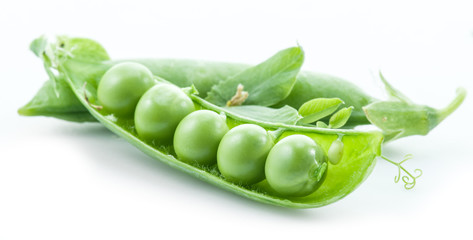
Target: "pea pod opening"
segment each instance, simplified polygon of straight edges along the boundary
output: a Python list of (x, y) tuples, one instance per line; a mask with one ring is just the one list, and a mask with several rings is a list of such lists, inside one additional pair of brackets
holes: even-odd
[[(227, 181), (216, 171), (216, 166), (204, 167), (192, 165), (178, 160), (172, 152), (163, 147), (147, 144), (138, 137), (131, 122), (110, 118), (107, 112), (98, 111), (83, 98), (84, 92), (91, 99), (95, 99), (96, 87), (93, 83), (99, 80), (100, 75), (83, 71), (86, 63), (72, 60), (68, 60), (61, 65), (61, 70), (66, 76), (65, 80), (70, 85), (73, 92), (84, 106), (96, 119), (113, 132), (122, 137), (141, 150), (152, 157), (180, 170), (184, 171), (201, 179), (225, 189), (254, 200), (275, 205), (296, 208), (320, 207), (340, 199), (352, 192), (369, 175), (375, 164), (375, 158), (380, 155), (380, 150), (383, 137), (379, 131), (364, 132), (344, 129), (340, 130), (311, 128), (302, 126), (289, 125), (284, 123), (278, 123), (264, 122), (247, 117), (210, 103), (196, 95), (190, 95), (199, 108), (227, 114), (227, 123), (230, 128), (243, 123), (253, 123), (270, 130), (284, 128), (284, 132), (278, 139), (294, 134), (303, 134), (317, 141), (326, 152), (329, 148), (331, 143), (337, 139), (340, 133), (344, 135), (345, 153), (343, 158), (337, 166), (331, 167), (323, 184), (317, 191), (306, 197), (282, 198), (271, 190), (265, 181), (249, 187), (241, 186)], [(88, 83), (84, 89), (84, 82)]]
[[(383, 138), (382, 134), (378, 131), (365, 132), (345, 129), (338, 130), (330, 129), (320, 129), (295, 125), (282, 122), (278, 123), (266, 122), (243, 115), (241, 109), (235, 111), (231, 108), (217, 106), (203, 99), (196, 94), (190, 96), (198, 108), (210, 110), (219, 113), (224, 113), (227, 117), (227, 124), (230, 128), (245, 123), (253, 123), (263, 127), (268, 130), (284, 129), (284, 132), (278, 139), (295, 134), (303, 134), (316, 140), (326, 152), (333, 141), (337, 139), (340, 134), (344, 134), (345, 152), (344, 157), (339, 164), (330, 169), (325, 180), (320, 188), (311, 195), (304, 197), (282, 197), (273, 192), (265, 181), (249, 186), (242, 186), (226, 181), (219, 173), (215, 166), (205, 167), (189, 164), (177, 159), (173, 152), (168, 147), (149, 144), (140, 139), (133, 128), (133, 121), (111, 116), (106, 110), (99, 111), (91, 105), (97, 103), (97, 87), (103, 74), (114, 64), (106, 63), (92, 63), (71, 58), (62, 59), (57, 65), (57, 69), (63, 77), (55, 79), (69, 86), (71, 91), (84, 108), (98, 121), (113, 132), (122, 137), (139, 149), (154, 158), (203, 180), (222, 188), (257, 201), (286, 207), (301, 208), (319, 207), (329, 204), (342, 198), (354, 190), (369, 175), (375, 164), (375, 158), (380, 155), (380, 149)], [(247, 109), (252, 106), (242, 106)]]

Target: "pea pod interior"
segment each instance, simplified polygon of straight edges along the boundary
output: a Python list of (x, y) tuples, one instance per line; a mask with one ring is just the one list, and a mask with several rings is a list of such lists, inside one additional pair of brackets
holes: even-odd
[[(376, 162), (376, 157), (381, 154), (381, 144), (383, 140), (382, 132), (376, 131), (338, 130), (280, 124), (259, 121), (227, 111), (223, 108), (214, 105), (195, 95), (191, 96), (198, 108), (211, 110), (219, 113), (223, 112), (227, 114), (227, 124), (230, 128), (243, 123), (255, 123), (270, 131), (281, 128), (286, 129), (279, 139), (292, 134), (303, 134), (312, 138), (327, 152), (332, 142), (343, 135), (342, 140), (344, 144), (344, 154), (339, 164), (329, 166), (327, 176), (321, 187), (309, 196), (288, 198), (278, 196), (268, 185), (265, 181), (251, 186), (240, 186), (225, 180), (218, 172), (216, 165), (209, 167), (201, 167), (188, 164), (177, 159), (170, 148), (165, 146), (154, 146), (146, 143), (139, 138), (134, 129), (132, 120), (124, 120), (111, 117), (106, 111), (98, 111), (88, 103), (96, 102), (97, 85), (105, 71), (111, 66), (110, 64), (92, 65), (88, 63), (70, 59), (59, 66), (59, 70), (66, 76), (62, 79), (71, 87), (73, 92), (87, 110), (100, 122), (110, 130), (126, 140), (145, 153), (154, 158), (212, 184), (235, 193), (254, 200), (275, 205), (294, 208), (303, 208), (320, 207), (334, 202), (344, 197), (356, 189), (371, 172)], [(87, 95), (87, 100), (83, 94)]]

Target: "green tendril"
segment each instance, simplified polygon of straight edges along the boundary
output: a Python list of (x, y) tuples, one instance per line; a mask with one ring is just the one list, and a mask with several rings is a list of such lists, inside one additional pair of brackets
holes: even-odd
[[(417, 179), (422, 176), (423, 173), (421, 169), (415, 169), (414, 172), (415, 176), (403, 167), (402, 164), (413, 157), (411, 154), (407, 154), (401, 162), (397, 163), (391, 160), (384, 156), (381, 156), (381, 158), (398, 167), (398, 175), (394, 177), (395, 184), (396, 183), (397, 183), (401, 180), (405, 183), (404, 185), (405, 189), (409, 190), (414, 188)], [(408, 175), (402, 176), (401, 170), (403, 172)]]

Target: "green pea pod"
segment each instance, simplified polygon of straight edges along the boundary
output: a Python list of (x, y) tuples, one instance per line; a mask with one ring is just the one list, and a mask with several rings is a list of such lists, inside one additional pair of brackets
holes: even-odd
[[(339, 78), (323, 74), (301, 71), (298, 75), (290, 93), (286, 98), (271, 107), (281, 107), (287, 105), (297, 109), (306, 102), (316, 98), (341, 98), (345, 103), (341, 107), (353, 106), (353, 110), (345, 126), (346, 128), (371, 123), (382, 129), (388, 140), (413, 135), (424, 135), (435, 126), (461, 104), (462, 100), (466, 94), (464, 90), (453, 103), (456, 107), (447, 109), (443, 111), (431, 110), (427, 106), (416, 107), (411, 103), (404, 101), (405, 104), (387, 102), (376, 100), (365, 93), (356, 86)], [(110, 67), (122, 61), (103, 61), (109, 58), (104, 49), (96, 42), (88, 39), (59, 37), (58, 43), (51, 47), (42, 40), (35, 40), (31, 48), (36, 55), (40, 56), (51, 79), (51, 84), (46, 84), (29, 103), (19, 110), (20, 115), (34, 116), (41, 115), (55, 117), (72, 121), (91, 121), (95, 119), (87, 116), (88, 112), (71, 96), (70, 88), (60, 86), (61, 73), (56, 77), (50, 69), (50, 66), (54, 67), (59, 60), (72, 58), (91, 63), (87, 67), (87, 71), (94, 71), (99, 76)], [(193, 60), (159, 59), (140, 59), (132, 61), (146, 65), (153, 74), (161, 77), (181, 87), (186, 87), (193, 84), (203, 97), (216, 85), (228, 81), (238, 74), (249, 68), (249, 65), (232, 63), (212, 62)], [(438, 120), (432, 120), (426, 125), (419, 124), (413, 127), (409, 120), (413, 115), (421, 116), (430, 112)], [(384, 111), (392, 106), (396, 106), (389, 113), (404, 119), (394, 124), (386, 123)], [(391, 87), (382, 77), (388, 91), (397, 102), (408, 99), (398, 91)], [(56, 101), (62, 94), (67, 96), (62, 98), (59, 106)], [(56, 92), (56, 98), (50, 95)]]
[[(244, 123), (252, 123), (257, 124), (269, 130), (284, 129), (284, 133), (278, 139), (294, 134), (303, 134), (310, 137), (319, 143), (325, 151), (329, 149), (333, 141), (337, 140), (340, 134), (344, 136), (343, 140), (345, 148), (343, 158), (338, 165), (330, 166), (325, 180), (320, 188), (311, 195), (304, 197), (281, 197), (272, 191), (265, 181), (249, 187), (242, 186), (226, 181), (218, 172), (215, 165), (210, 167), (198, 167), (178, 160), (173, 154), (164, 147), (154, 146), (148, 144), (138, 138), (137, 134), (129, 124), (117, 119), (107, 117), (90, 105), (96, 102), (90, 99), (96, 99), (96, 73), (86, 71), (88, 64), (81, 61), (67, 60), (58, 68), (67, 76), (65, 80), (71, 87), (75, 95), (85, 107), (96, 119), (113, 132), (122, 137), (146, 154), (171, 166), (224, 189), (254, 200), (275, 205), (294, 208), (303, 208), (320, 207), (339, 200), (354, 190), (369, 174), (374, 166), (376, 157), (380, 155), (380, 150), (383, 137), (379, 131), (372, 131), (366, 132), (351, 130), (322, 129), (298, 126), (281, 123), (273, 123), (257, 120), (235, 111), (228, 111), (223, 107), (219, 107), (193, 94), (192, 99), (200, 108), (226, 114), (228, 127), (232, 127)], [(88, 96), (89, 102), (85, 99), (84, 94)], [(84, 89), (84, 82), (88, 83)]]
[[(102, 62), (102, 63), (77, 60), (72, 57), (67, 57), (56, 62), (55, 66), (61, 77), (56, 77), (56, 81), (69, 87), (59, 88), (59, 96), (69, 91), (87, 112), (106, 127), (151, 157), (217, 186), (253, 200), (285, 207), (300, 208), (320, 207), (334, 202), (346, 196), (362, 183), (370, 173), (374, 166), (376, 157), (380, 155), (383, 136), (380, 131), (365, 131), (324, 129), (310, 127), (298, 126), (291, 124), (294, 120), (276, 122), (272, 121), (265, 121), (274, 109), (259, 106), (257, 111), (259, 118), (255, 119), (250, 111), (246, 111), (239, 108), (228, 108), (220, 107), (208, 102), (196, 95), (191, 96), (198, 108), (211, 110), (220, 113), (224, 113), (227, 117), (227, 124), (230, 128), (243, 123), (253, 123), (263, 127), (268, 130), (280, 129), (285, 132), (275, 141), (293, 134), (303, 134), (312, 138), (327, 152), (333, 142), (342, 134), (345, 148), (343, 158), (339, 165), (328, 168), (326, 177), (320, 188), (316, 192), (304, 197), (281, 197), (271, 189), (265, 181), (249, 186), (242, 186), (226, 181), (219, 173), (215, 166), (205, 167), (195, 166), (178, 160), (172, 151), (167, 146), (157, 146), (148, 144), (138, 137), (132, 122), (115, 117), (111, 117), (106, 111), (100, 111), (95, 108), (97, 101), (97, 86), (105, 71), (115, 64), (111, 62)], [(294, 110), (285, 110), (288, 114), (288, 119), (292, 118)], [(49, 104), (53, 103), (53, 98), (48, 98)]]
[[(93, 54), (90, 51), (86, 54), (81, 55), (81, 60), (90, 62), (89, 70), (99, 72), (105, 71), (110, 67), (118, 63), (126, 61), (131, 61), (140, 63), (149, 68), (154, 75), (159, 76), (167, 80), (180, 87), (187, 87), (193, 85), (199, 92), (201, 96), (205, 98), (207, 93), (214, 86), (229, 79), (234, 76), (251, 67), (246, 64), (180, 59), (141, 59), (110, 61), (105, 61), (100, 64), (95, 65), (98, 59), (105, 56), (104, 49), (97, 50), (98, 57), (85, 57)], [(346, 104), (342, 106), (354, 106), (355, 108), (351, 118), (347, 124), (352, 125), (365, 124), (369, 123), (364, 114), (361, 108), (374, 99), (365, 94), (361, 90), (351, 83), (327, 75), (307, 72), (299, 72), (293, 85), (292, 90), (286, 98), (280, 102), (273, 105), (273, 107), (281, 107), (288, 105), (297, 109), (305, 102), (312, 99), (321, 97), (328, 98), (341, 98)], [(71, 112), (66, 108), (55, 108), (56, 115), (51, 115), (50, 112), (51, 105), (54, 105), (54, 101), (42, 101), (41, 105), (35, 105), (35, 116), (41, 115), (41, 107), (45, 109), (45, 116), (60, 117)], [(86, 49), (86, 45), (94, 45), (93, 49), (97, 49), (96, 42), (92, 40), (71, 38), (75, 40), (63, 43), (64, 50), (55, 50), (60, 52), (64, 52), (70, 49)], [(292, 59), (294, 59), (293, 66), (297, 68), (303, 59), (303, 51), (294, 51)], [(74, 112), (79, 106), (76, 101), (63, 101), (64, 106), (70, 105)], [(39, 96), (44, 95), (50, 90), (42, 89), (36, 94)], [(286, 73), (297, 73), (297, 71), (291, 71), (291, 69), (287, 69)], [(21, 114), (28, 111), (28, 106), (25, 106)], [(88, 114), (86, 110), (82, 109), (85, 114)], [(230, 89), (233, 93), (237, 89)], [(64, 56), (64, 54), (58, 53), (58, 55)], [(64, 89), (67, 95), (68, 89)], [(71, 42), (75, 45), (70, 47)], [(41, 49), (34, 52), (41, 52)], [(85, 47), (75, 47), (81, 45)], [(62, 88), (57, 90), (62, 92)]]

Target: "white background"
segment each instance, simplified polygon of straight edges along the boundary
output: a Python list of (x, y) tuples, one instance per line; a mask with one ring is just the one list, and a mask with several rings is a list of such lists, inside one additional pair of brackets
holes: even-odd
[(103, 44), (114, 59), (148, 57), (196, 58), (251, 63), (258, 63), (279, 50), (299, 43), (307, 53), (304, 69), (334, 74), (354, 82), (374, 96), (384, 98), (379, 81), (371, 75), (381, 68), (388, 80), (417, 102), (443, 108), (453, 97), (457, 86), (464, 86), (473, 94), (473, 8), (465, 1), (214, 1), (207, 0), (190, 1), (22, 1), (0, 2), (0, 77), (1, 81), (0, 186), (0, 239), (161, 239), (184, 237), (198, 239), (257, 237), (264, 238), (302, 237), (312, 239), (409, 239), (424, 237), (472, 238), (471, 228), (473, 211), (472, 178), (472, 96), (450, 117), (427, 136), (406, 138), (384, 146), (384, 155), (399, 161), (404, 154), (411, 153), (415, 157), (406, 165), (410, 169), (421, 168), (424, 173), (414, 190), (407, 191), (399, 184), (392, 183), (398, 169), (380, 159), (369, 178), (354, 192), (337, 203), (318, 209), (294, 210), (260, 204), (224, 191), (171, 168), (148, 157), (98, 124), (77, 124), (44, 117), (27, 118), (18, 116), (16, 110), (30, 99), (46, 78), (40, 62), (28, 49), (29, 42), (42, 34), (63, 34), (93, 38)]

